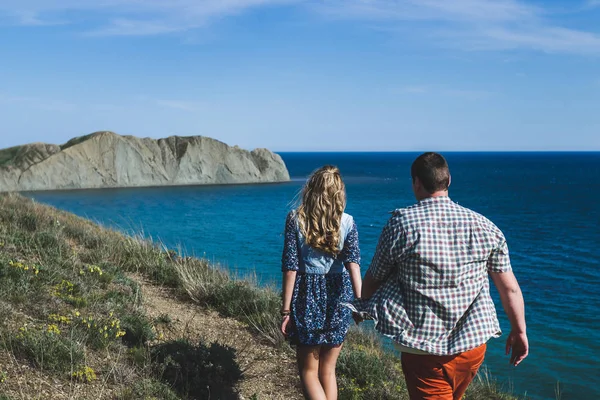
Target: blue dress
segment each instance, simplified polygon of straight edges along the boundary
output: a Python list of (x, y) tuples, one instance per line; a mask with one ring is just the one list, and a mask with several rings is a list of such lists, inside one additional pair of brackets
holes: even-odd
[(344, 340), (351, 322), (351, 313), (348, 308), (341, 306), (340, 302), (353, 302), (353, 292), (349, 274), (344, 265), (351, 262), (360, 264), (360, 252), (356, 224), (351, 216), (344, 213), (341, 222), (341, 250), (337, 257), (314, 248), (307, 244), (299, 228), (295, 211), (291, 211), (288, 215), (286, 221), (284, 248), (282, 258), (282, 271), (297, 271), (291, 303), (290, 320), (288, 327), (288, 338), (293, 345), (340, 345)]

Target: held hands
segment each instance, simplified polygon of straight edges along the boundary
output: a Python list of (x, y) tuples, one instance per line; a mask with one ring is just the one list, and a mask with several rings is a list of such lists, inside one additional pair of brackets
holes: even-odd
[(528, 340), (527, 336), (525, 332), (519, 332), (511, 331), (507, 339), (506, 346), (506, 355), (510, 354), (510, 364), (516, 366), (520, 364), (528, 355), (529, 349)]
[(361, 313), (356, 312), (352, 312), (352, 317), (356, 325), (358, 325), (365, 320), (362, 316)]

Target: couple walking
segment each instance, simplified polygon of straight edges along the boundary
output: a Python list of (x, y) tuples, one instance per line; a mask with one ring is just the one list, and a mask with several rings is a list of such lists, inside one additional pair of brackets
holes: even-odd
[(413, 162), (411, 169), (413, 191), (418, 204), (394, 211), (383, 229), (370, 267), (361, 283), (359, 242), (356, 224), (351, 216), (345, 213), (346, 197), (344, 184), (337, 167), (325, 166), (315, 171), (304, 186), (300, 205), (287, 215), (283, 256), (282, 333), (296, 346), (298, 367), (305, 397), (314, 400), (337, 399), (335, 368), (351, 319), (351, 310), (340, 303), (350, 302), (373, 317), (377, 331), (393, 340), (400, 352), (403, 371), (411, 399), (457, 400), (461, 398), (483, 361), (488, 340), (501, 334), (494, 304), (490, 296), (488, 276), (494, 282), (511, 325), (506, 347), (512, 365), (518, 365), (528, 354), (523, 297), (512, 271), (506, 241), (501, 231), (488, 219), (451, 201), (447, 194), (451, 179), (447, 162), (439, 153), (424, 153)]

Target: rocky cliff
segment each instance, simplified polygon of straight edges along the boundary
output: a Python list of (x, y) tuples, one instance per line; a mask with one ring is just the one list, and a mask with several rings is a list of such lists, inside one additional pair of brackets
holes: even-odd
[(266, 149), (257, 149), (250, 152), (236, 147), (232, 147), (213, 139), (201, 136), (183, 137), (176, 136), (158, 140), (128, 136), (121, 136), (111, 132), (97, 132), (90, 135), (75, 138), (61, 146), (37, 143), (0, 150), (0, 192), (95, 188), (214, 184), (280, 182), (289, 180), (289, 174), (280, 156)]

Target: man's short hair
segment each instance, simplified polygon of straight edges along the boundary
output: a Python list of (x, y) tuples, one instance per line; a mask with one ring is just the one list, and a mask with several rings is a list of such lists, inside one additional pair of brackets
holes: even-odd
[(434, 152), (426, 152), (418, 157), (413, 163), (411, 167), (411, 175), (414, 183), (415, 178), (419, 178), (419, 180), (427, 192), (432, 193), (439, 191), (444, 191), (448, 189), (450, 182), (450, 174), (447, 162), (442, 155)]

